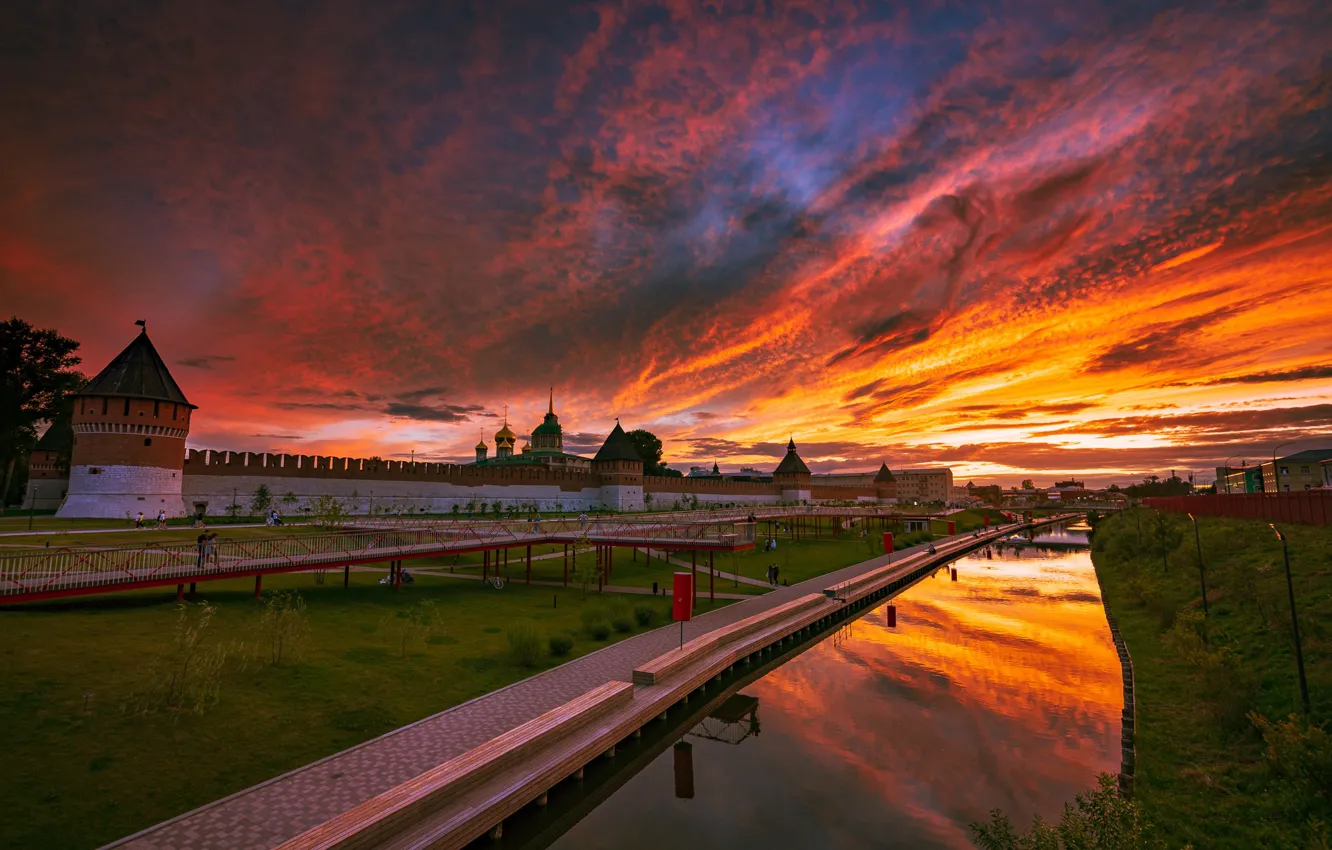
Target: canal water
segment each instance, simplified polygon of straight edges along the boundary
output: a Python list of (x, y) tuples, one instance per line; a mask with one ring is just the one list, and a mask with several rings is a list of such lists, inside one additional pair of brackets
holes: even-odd
[(1054, 528), (1021, 545), (966, 555), (930, 577), (750, 676), (721, 686), (705, 707), (636, 752), (621, 753), (578, 789), (552, 795), (552, 805), (526, 824), (518, 817), (504, 847), (593, 850), (619, 848), (971, 848), (968, 825), (998, 806), (1022, 827), (1036, 814), (1056, 820), (1065, 802), (1093, 785), (1098, 772), (1117, 772), (1122, 694), (1119, 666), (1105, 620), (1084, 533)]

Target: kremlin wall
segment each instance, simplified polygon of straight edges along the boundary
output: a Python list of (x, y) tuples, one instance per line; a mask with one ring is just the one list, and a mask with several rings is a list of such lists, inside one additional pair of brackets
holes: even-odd
[(75, 399), (68, 476), (53, 461), (55, 439), (45, 435), (33, 453), (26, 505), (36, 509), (56, 508), (59, 517), (121, 518), (141, 511), (149, 517), (164, 509), (170, 518), (200, 512), (222, 516), (233, 502), (248, 514), (251, 497), (261, 485), (267, 488), (275, 506), (285, 515), (298, 516), (319, 496), (336, 496), (352, 513), (445, 513), (479, 511), (481, 505), (532, 506), (541, 511), (639, 510), (718, 504), (755, 505), (831, 501), (896, 502), (896, 481), (886, 467), (848, 482), (818, 481), (799, 456), (793, 439), (769, 480), (728, 480), (721, 476), (687, 477), (644, 476), (644, 463), (618, 422), (592, 460), (565, 452), (552, 397), (545, 419), (520, 452), (506, 419), (496, 438), (496, 456), (490, 459), (485, 441), (477, 446), (477, 461), (467, 464), (390, 461), (299, 455), (187, 450), (185, 442), (194, 411), (143, 330)]

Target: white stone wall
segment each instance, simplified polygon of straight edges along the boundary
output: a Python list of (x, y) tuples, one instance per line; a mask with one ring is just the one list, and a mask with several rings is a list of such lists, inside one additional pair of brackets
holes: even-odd
[(22, 510), (53, 510), (59, 508), (68, 487), (68, 478), (44, 478), (42, 479), (29, 479), (24, 495)]
[(782, 490), (782, 501), (789, 503), (793, 503), (812, 502), (811, 491), (809, 490), (792, 489), (792, 490)]
[[(479, 514), (481, 504), (486, 504), (488, 515), (497, 501), (505, 507), (533, 505), (540, 511), (579, 511), (602, 508), (601, 488), (585, 488), (579, 491), (562, 490), (555, 485), (493, 485), (470, 487), (445, 482), (381, 481), (329, 478), (300, 478), (254, 475), (239, 476), (185, 475), (183, 500), (191, 512), (195, 503), (207, 502), (207, 515), (224, 515), (233, 498), (242, 506), (242, 513), (248, 513), (253, 495), (260, 485), (267, 486), (276, 508), (286, 516), (299, 517), (320, 495), (336, 496), (352, 513), (369, 514), (372, 508), (378, 513), (403, 514), (450, 514), (456, 504), (460, 513), (466, 513), (471, 502), (474, 516)], [(287, 493), (295, 494), (296, 502), (281, 501)]]
[(679, 506), (684, 507), (692, 504), (692, 497), (697, 496), (699, 505), (703, 506), (716, 504), (757, 505), (776, 505), (780, 500), (777, 495), (764, 495), (723, 493), (711, 494), (691, 492), (659, 491), (655, 490), (650, 493), (651, 497), (650, 503), (645, 503), (650, 510), (667, 510)]
[(614, 485), (600, 487), (600, 499), (602, 506), (615, 511), (627, 512), (644, 510), (644, 492), (642, 486), (624, 486)]
[(125, 518), (140, 511), (154, 518), (160, 509), (165, 509), (169, 517), (178, 517), (187, 513), (182, 498), (182, 474), (178, 471), (154, 467), (93, 465), (71, 466), (67, 495), (56, 515), (61, 517)]

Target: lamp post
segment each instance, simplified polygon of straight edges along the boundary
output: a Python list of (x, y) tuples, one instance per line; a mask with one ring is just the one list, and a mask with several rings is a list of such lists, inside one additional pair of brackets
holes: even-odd
[(1209, 615), (1205, 580), (1204, 565), (1202, 556), (1199, 531), (1197, 519), (1192, 513), (1187, 513), (1188, 516), (1192, 522), (1195, 530), (1195, 540), (1199, 572), (1202, 597), (1202, 604), (1204, 612), (1204, 632), (1206, 635), (1206, 621)]
[(1230, 462), (1236, 456), (1231, 456), (1226, 459), (1224, 468), (1225, 472), (1226, 488), (1226, 494), (1230, 495), (1230, 483), (1229, 479), (1230, 471)]
[(1272, 460), (1273, 462), (1274, 488), (1273, 492), (1280, 492), (1279, 471), (1277, 464), (1277, 454), (1280, 449), (1284, 447), (1292, 444), (1297, 441), (1290, 441), (1277, 445), (1273, 450)]
[(1288, 552), (1287, 541), (1283, 533), (1273, 524), (1269, 523), (1282, 545), (1290, 609), (1292, 621), (1292, 628), (1303, 712), (1305, 719), (1309, 718), (1309, 698), (1302, 654), (1302, 648), (1298, 624)]

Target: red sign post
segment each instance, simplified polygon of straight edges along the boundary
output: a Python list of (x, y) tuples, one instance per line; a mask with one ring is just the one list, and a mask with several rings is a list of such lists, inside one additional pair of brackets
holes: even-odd
[(892, 554), (894, 550), (894, 542), (893, 533), (889, 532), (883, 532), (883, 546), (885, 554)]
[(956, 534), (956, 530), (955, 521), (949, 520), (947, 523), (948, 535), (952, 536)]
[(682, 572), (675, 572), (673, 576), (673, 596), (672, 619), (680, 622), (681, 636), (680, 644), (683, 645), (683, 624), (692, 618), (692, 607), (694, 593), (692, 573)]

